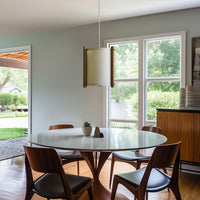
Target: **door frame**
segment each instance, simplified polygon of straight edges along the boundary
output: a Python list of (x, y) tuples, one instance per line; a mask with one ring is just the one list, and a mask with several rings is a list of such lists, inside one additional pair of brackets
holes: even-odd
[(27, 45), (29, 46), (21, 46), (17, 47), (7, 48), (0, 49), (0, 54), (11, 53), (19, 52), (24, 51), (28, 51), (28, 56), (29, 54), (28, 59), (28, 133), (31, 134), (32, 134), (32, 73), (31, 62), (32, 58), (31, 49), (31, 45)]

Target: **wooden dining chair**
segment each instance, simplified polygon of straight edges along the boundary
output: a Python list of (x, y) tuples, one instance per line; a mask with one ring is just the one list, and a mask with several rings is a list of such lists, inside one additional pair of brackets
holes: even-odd
[[(45, 198), (50, 199), (60, 199), (75, 200), (79, 199), (87, 189), (90, 200), (93, 200), (93, 196), (92, 187), (93, 181), (90, 177), (76, 176), (78, 175), (65, 174), (63, 169), (62, 162), (55, 149), (47, 148), (41, 148), (24, 146), (25, 154), (25, 158), (26, 180), (26, 193), (25, 200), (30, 200), (35, 193)], [(43, 173), (38, 179), (34, 180), (33, 179), (32, 169), (37, 172)]]
[[(128, 163), (130, 164), (137, 169), (139, 169), (141, 165), (141, 163), (147, 163), (149, 160), (151, 156), (152, 155), (147, 155), (138, 150), (139, 151), (126, 151), (114, 152), (112, 155), (111, 161), (110, 174), (109, 187), (110, 189), (113, 175), (114, 165), (115, 161), (119, 161)], [(149, 131), (161, 134), (161, 128), (159, 127), (144, 126), (141, 130), (145, 131)]]
[[(177, 200), (181, 200), (181, 197), (179, 189), (179, 170), (180, 152), (180, 148), (181, 142), (177, 143), (157, 146), (154, 151), (150, 160), (147, 166), (132, 172), (121, 174), (115, 175), (114, 178), (111, 196), (111, 200), (114, 200), (118, 184), (121, 184), (127, 188), (131, 192), (134, 194), (137, 200), (144, 200), (146, 195), (146, 199), (148, 199), (148, 192), (157, 192), (162, 190), (166, 188), (170, 188), (174, 194)], [(159, 168), (166, 168), (168, 167), (172, 167), (172, 174), (171, 176), (159, 170)]]
[[(57, 150), (58, 155), (61, 156), (62, 159), (62, 163), (65, 164), (70, 163), (76, 161), (77, 161), (77, 173), (79, 176), (80, 171), (79, 162), (80, 160), (84, 160), (83, 157), (80, 152), (76, 151), (69, 151)], [(70, 128), (74, 128), (74, 126), (70, 124), (59, 124), (57, 125), (53, 125), (49, 126), (49, 130), (62, 129)]]

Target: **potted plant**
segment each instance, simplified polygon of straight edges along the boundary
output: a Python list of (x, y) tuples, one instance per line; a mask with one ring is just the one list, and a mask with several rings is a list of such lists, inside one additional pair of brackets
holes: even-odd
[(82, 130), (84, 135), (86, 136), (90, 136), (92, 131), (92, 127), (90, 123), (89, 122), (85, 122), (83, 125)]

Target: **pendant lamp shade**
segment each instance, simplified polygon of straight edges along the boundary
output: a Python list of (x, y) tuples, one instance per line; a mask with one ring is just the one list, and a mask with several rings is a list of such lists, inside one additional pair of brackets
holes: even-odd
[(100, 0), (98, 0), (98, 9), (99, 33), (99, 48), (88, 49), (85, 47), (83, 47), (83, 87), (87, 87), (88, 85), (93, 86), (109, 86), (114, 87), (114, 47), (108, 48), (100, 48)]
[(88, 49), (84, 46), (84, 53), (83, 80), (83, 87), (92, 86), (106, 86), (111, 85), (109, 86), (114, 87), (114, 47), (108, 48), (102, 48)]

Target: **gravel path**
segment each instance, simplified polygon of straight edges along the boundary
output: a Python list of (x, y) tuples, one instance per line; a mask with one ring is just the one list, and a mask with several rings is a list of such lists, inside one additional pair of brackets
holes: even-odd
[(29, 144), (26, 137), (21, 137), (23, 138), (19, 138), (4, 140), (0, 140), (0, 160), (8, 159), (9, 158), (19, 156), (24, 154), (23, 144), (24, 145), (29, 145)]

